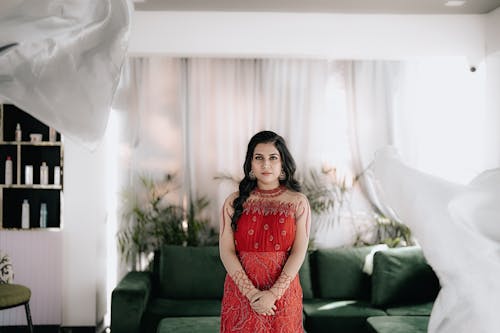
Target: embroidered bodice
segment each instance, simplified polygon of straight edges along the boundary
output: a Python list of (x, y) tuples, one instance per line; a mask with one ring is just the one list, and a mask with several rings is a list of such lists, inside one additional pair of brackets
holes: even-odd
[(235, 242), (235, 247), (238, 252), (243, 251), (270, 252), (279, 251), (290, 251), (295, 237), (297, 213), (303, 211), (299, 194), (290, 191), (283, 187), (272, 190), (254, 190), (244, 204), (244, 210), (237, 224), (237, 229), (234, 234)]

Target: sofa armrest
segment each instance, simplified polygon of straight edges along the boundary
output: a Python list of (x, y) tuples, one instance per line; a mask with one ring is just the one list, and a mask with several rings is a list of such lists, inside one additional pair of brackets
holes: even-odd
[(129, 272), (119, 283), (112, 292), (111, 307), (111, 331), (114, 333), (140, 333), (140, 328), (142, 316), (148, 303), (152, 286), (152, 282), (151, 273), (147, 272)]

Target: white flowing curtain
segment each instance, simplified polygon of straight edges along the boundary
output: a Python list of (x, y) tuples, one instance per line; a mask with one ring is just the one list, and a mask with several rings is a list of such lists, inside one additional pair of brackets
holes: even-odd
[(360, 175), (361, 190), (378, 209), (384, 215), (395, 218), (395, 214), (377, 197), (374, 185), (368, 169), (376, 151), (382, 147), (395, 144), (395, 129), (394, 116), (397, 112), (395, 108), (396, 96), (401, 85), (400, 76), (402, 63), (393, 61), (359, 61), (349, 63), (346, 72), (346, 84), (347, 112), (349, 116), (350, 142), (352, 157), (352, 166), (356, 174)]
[[(481, 128), (486, 122), (484, 107), (484, 76), (481, 72), (469, 73), (464, 59), (451, 59), (416, 61), (342, 61), (283, 59), (233, 59), (171, 58), (159, 57), (129, 58), (125, 86), (127, 101), (117, 108), (127, 110), (124, 135), (119, 148), (123, 165), (128, 166), (126, 182), (130, 182), (136, 172), (146, 172), (158, 177), (168, 172), (177, 172), (182, 186), (178, 196), (179, 203), (198, 196), (206, 196), (210, 199), (209, 216), (214, 226), (218, 225), (219, 210), (225, 197), (237, 188), (235, 184), (213, 179), (222, 174), (240, 178), (248, 139), (259, 130), (273, 130), (285, 138), (301, 172), (327, 165), (342, 168), (356, 174), (367, 168), (376, 150), (388, 144), (396, 146), (411, 166), (452, 181), (465, 182), (484, 168), (485, 156), (493, 148), (482, 136)], [(383, 212), (390, 215), (390, 210), (376, 197), (370, 177), (363, 177), (360, 188), (354, 190), (353, 206), (355, 210), (370, 210), (366, 197)], [(336, 247), (350, 240), (328, 240)]]
[(159, 177), (168, 172), (178, 173), (182, 188), (178, 197), (179, 202), (206, 195), (211, 201), (210, 218), (218, 226), (219, 210), (226, 196), (237, 189), (236, 184), (229, 181), (215, 180), (216, 176), (226, 175), (238, 178), (242, 177), (242, 167), (248, 142), (252, 135), (261, 130), (273, 130), (284, 137), (297, 162), (299, 172), (311, 168), (321, 168), (322, 163), (334, 163), (340, 159), (345, 159), (347, 140), (345, 123), (336, 123), (334, 115), (340, 105), (331, 98), (331, 92), (344, 90), (331, 78), (339, 76), (342, 66), (326, 60), (306, 60), (290, 59), (286, 60), (182, 59), (153, 57), (129, 59), (127, 91), (132, 92), (120, 96), (117, 109), (128, 109), (128, 124), (125, 134), (130, 136), (122, 139), (123, 165), (129, 166), (128, 174), (145, 171), (155, 177)]
[[(483, 71), (470, 72), (465, 59), (457, 57), (441, 58), (400, 62), (382, 61), (360, 61), (351, 63), (347, 76), (348, 113), (350, 117), (351, 135), (350, 135), (354, 168), (358, 173), (368, 168), (377, 150), (385, 145), (392, 145), (398, 150), (407, 164), (422, 171), (456, 183), (464, 184), (489, 166), (489, 156), (499, 144), (489, 141), (486, 129), (489, 121), (485, 104), (485, 75)], [(397, 218), (393, 211), (376, 196), (376, 188), (369, 171), (361, 178), (362, 188), (367, 197), (382, 213), (393, 218)]]

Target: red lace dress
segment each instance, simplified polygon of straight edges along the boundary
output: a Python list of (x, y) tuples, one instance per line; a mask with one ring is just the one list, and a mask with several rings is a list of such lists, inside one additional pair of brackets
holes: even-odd
[[(296, 228), (296, 215), (299, 210), (305, 210), (300, 205), (300, 200), (291, 192), (281, 187), (270, 191), (257, 190), (253, 192), (244, 204), (244, 211), (237, 224), (237, 229), (234, 233), (235, 247), (242, 266), (249, 278), (257, 289), (266, 290), (271, 288), (280, 275), (294, 241)], [(277, 308), (273, 316), (260, 315), (253, 311), (248, 300), (240, 291), (229, 275), (226, 276), (221, 313), (221, 332), (262, 333), (297, 333), (304, 332), (302, 324), (302, 291), (299, 279), (298, 273), (284, 294), (275, 304)]]

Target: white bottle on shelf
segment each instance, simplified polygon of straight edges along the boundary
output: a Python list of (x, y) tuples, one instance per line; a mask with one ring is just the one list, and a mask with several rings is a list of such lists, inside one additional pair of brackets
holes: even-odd
[(60, 166), (55, 166), (54, 169), (54, 185), (60, 185), (60, 183), (61, 171)]
[(19, 123), (16, 124), (15, 135), (15, 141), (19, 142), (22, 141), (22, 133), (21, 128)]
[(29, 229), (30, 225), (30, 207), (27, 199), (24, 199), (22, 206), (22, 225), (21, 225), (23, 229)]
[(57, 134), (56, 130), (52, 127), (50, 127), (49, 130), (49, 141), (52, 142), (56, 142)]
[(25, 184), (28, 185), (32, 185), (33, 183), (33, 165), (26, 165), (25, 168)]
[(46, 164), (46, 162), (42, 162), (42, 164), (40, 167), (40, 184), (43, 185), (48, 185), (48, 167)]
[(12, 160), (10, 156), (7, 156), (7, 158), (5, 164), (5, 185), (11, 185), (13, 180), (13, 164)]
[(40, 228), (46, 228), (47, 226), (47, 207), (46, 203), (41, 203), (40, 212)]

